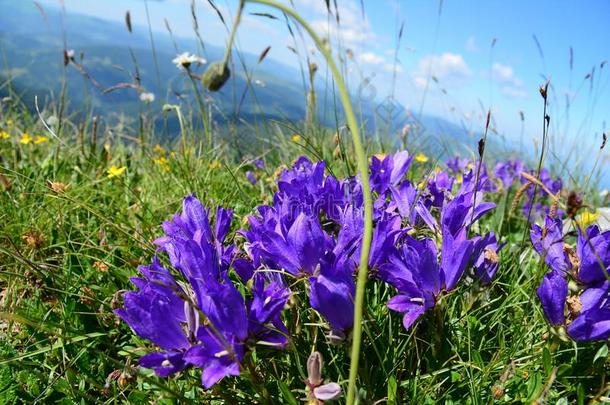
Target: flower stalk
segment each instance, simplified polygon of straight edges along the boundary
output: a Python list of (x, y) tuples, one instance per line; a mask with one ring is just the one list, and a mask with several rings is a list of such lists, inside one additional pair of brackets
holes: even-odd
[[(351, 352), (351, 359), (347, 397), (347, 404), (350, 405), (355, 403), (356, 387), (361, 341), (365, 286), (367, 279), (368, 260), (372, 236), (372, 201), (368, 170), (368, 162), (359, 129), (358, 123), (355, 116), (347, 87), (333, 57), (327, 42), (323, 41), (313, 29), (300, 15), (290, 8), (273, 0), (245, 0), (246, 2), (266, 5), (282, 12), (292, 18), (305, 29), (325, 59), (335, 80), (345, 114), (348, 127), (352, 135), (352, 140), (356, 156), (358, 169), (360, 174), (364, 201), (364, 232), (362, 243), (360, 262), (357, 279), (354, 312), (353, 338)], [(243, 5), (240, 1), (240, 8), (230, 35), (228, 46), (223, 63), (226, 65)]]

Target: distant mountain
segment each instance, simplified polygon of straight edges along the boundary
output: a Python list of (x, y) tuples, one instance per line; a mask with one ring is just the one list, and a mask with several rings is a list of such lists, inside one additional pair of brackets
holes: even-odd
[[(155, 108), (160, 108), (163, 103), (178, 103), (183, 96), (194, 102), (190, 83), (171, 61), (177, 53), (172, 42), (167, 35), (156, 35), (156, 66), (147, 33), (143, 28), (135, 26), (133, 33), (129, 33), (124, 25), (98, 18), (69, 13), (63, 16), (58, 8), (46, 7), (42, 11), (31, 1), (0, 0), (0, 9), (11, 11), (0, 14), (0, 55), (4, 58), (0, 78), (11, 77), (12, 85), (30, 106), (36, 94), (42, 100), (53, 95), (56, 99), (61, 89), (64, 42), (61, 27), (64, 27), (66, 48), (75, 50), (75, 60), (84, 67), (86, 75), (69, 65), (67, 76), (68, 100), (72, 111), (91, 110), (96, 114), (112, 115), (122, 113), (135, 118), (142, 107), (136, 91), (130, 87), (105, 93), (104, 90), (122, 83), (131, 82), (136, 63), (143, 88), (156, 94)], [(248, 81), (240, 62), (229, 83), (220, 92), (206, 95), (213, 98), (216, 109), (215, 120), (236, 117), (248, 121), (273, 118), (288, 121), (302, 121), (305, 115), (306, 105), (306, 92), (300, 71), (267, 58)], [(461, 127), (441, 118), (425, 115), (416, 120), (403, 106), (394, 101), (370, 102), (359, 102), (359, 110), (369, 132), (399, 133), (403, 125), (413, 123), (424, 130), (419, 136), (425, 135), (427, 147), (437, 153), (466, 144), (475, 145), (478, 137)], [(335, 126), (332, 98), (318, 98), (328, 100), (329, 105), (318, 105), (322, 124)], [(206, 45), (205, 56), (210, 61), (222, 59), (224, 49)], [(181, 51), (192, 51), (200, 48), (195, 40), (180, 38)], [(258, 55), (242, 53), (245, 65), (250, 67), (258, 64)], [(3, 87), (0, 92), (6, 94), (7, 88)]]

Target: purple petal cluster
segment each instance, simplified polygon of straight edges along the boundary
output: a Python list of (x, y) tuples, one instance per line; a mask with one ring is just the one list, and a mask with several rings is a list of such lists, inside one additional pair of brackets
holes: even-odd
[[(289, 343), (290, 333), (282, 321), (282, 311), (292, 294), (305, 293), (311, 308), (318, 313), (328, 331), (328, 338), (337, 343), (349, 337), (354, 321), (355, 276), (358, 271), (364, 226), (362, 185), (358, 176), (339, 179), (326, 173), (326, 164), (300, 157), (291, 168), (280, 173), (271, 205), (258, 206), (247, 219), (247, 226), (235, 232), (240, 244), (229, 243), (232, 215), (230, 210), (218, 208), (211, 223), (210, 214), (193, 195), (184, 199), (182, 212), (163, 224), (164, 235), (155, 241), (170, 263), (165, 267), (156, 256), (151, 265), (140, 267), (140, 276), (131, 279), (137, 290), (124, 293), (124, 307), (115, 311), (139, 336), (152, 342), (159, 349), (139, 359), (141, 365), (153, 369), (161, 377), (192, 367), (202, 368), (202, 383), (207, 389), (226, 376), (238, 376), (244, 356), (260, 342), (280, 349)], [(496, 206), (483, 200), (485, 192), (475, 192), (475, 176), (473, 170), (463, 173), (459, 181), (448, 171), (438, 170), (416, 186), (407, 176), (413, 158), (405, 151), (371, 159), (370, 175), (374, 204), (374, 229), (368, 264), (370, 278), (395, 288), (396, 294), (387, 304), (390, 309), (402, 313), (404, 328), (410, 328), (426, 311), (435, 306), (442, 294), (455, 289), (468, 269), (484, 284), (491, 282), (498, 268), (498, 253), (501, 248), (494, 233), (475, 235), (470, 227)]]
[[(370, 179), (374, 202), (374, 230), (368, 264), (371, 277), (395, 287), (399, 294), (387, 303), (391, 309), (405, 313), (404, 327), (410, 327), (417, 318), (434, 305), (440, 293), (454, 289), (469, 266), (476, 268), (476, 276), (484, 282), (490, 282), (497, 270), (499, 249), (495, 235), (468, 237), (470, 225), (496, 206), (483, 201), (481, 192), (475, 200), (473, 171), (465, 174), (457, 194), (453, 194), (455, 179), (448, 172), (436, 171), (423, 188), (415, 186), (406, 176), (413, 158), (405, 151), (384, 157), (372, 156), (370, 168)], [(324, 162), (313, 163), (302, 156), (292, 168), (281, 173), (273, 205), (257, 207), (257, 214), (249, 218), (249, 229), (239, 231), (247, 239), (243, 249), (247, 254), (239, 259), (249, 263), (248, 270), (239, 273), (247, 276), (271, 269), (283, 273), (284, 277), (302, 279), (308, 282), (309, 303), (329, 324), (331, 339), (344, 339), (353, 327), (354, 276), (359, 264), (362, 233), (364, 229), (361, 185), (357, 176), (339, 180), (325, 173)], [(424, 226), (435, 232), (435, 237), (420, 240), (408, 234)], [(437, 259), (437, 244), (440, 245), (441, 261)]]
[(191, 366), (202, 368), (202, 383), (207, 389), (226, 376), (239, 375), (241, 362), (245, 354), (255, 343), (262, 342), (281, 348), (287, 344), (287, 330), (279, 316), (289, 297), (289, 291), (280, 281), (259, 274), (254, 280), (251, 297), (246, 300), (228, 276), (228, 271), (235, 247), (224, 242), (231, 226), (232, 212), (218, 207), (214, 227), (210, 225), (209, 214), (194, 196), (188, 196), (184, 200), (182, 213), (162, 225), (166, 235), (155, 241), (168, 256), (174, 272), (164, 267), (156, 257), (150, 266), (139, 267), (141, 276), (132, 278), (132, 282), (139, 290), (124, 293), (124, 308), (115, 310), (116, 314), (132, 328), (135, 333), (157, 345), (160, 349), (139, 359), (142, 366), (154, 369), (159, 376), (167, 376)]
[(531, 231), (532, 244), (550, 270), (544, 277), (537, 291), (545, 316), (552, 326), (565, 327), (569, 337), (576, 341), (601, 340), (610, 338), (610, 278), (608, 272), (610, 265), (610, 231), (601, 232), (597, 225), (591, 225), (585, 230), (579, 228), (575, 249), (566, 243), (562, 229), (563, 225), (560, 219), (546, 216), (544, 226), (533, 225)]

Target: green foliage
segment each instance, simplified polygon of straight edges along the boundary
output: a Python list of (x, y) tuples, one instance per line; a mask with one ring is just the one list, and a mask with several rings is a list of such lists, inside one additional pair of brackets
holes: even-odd
[[(142, 144), (119, 142), (105, 133), (106, 147), (94, 147), (74, 133), (36, 145), (19, 143), (21, 133), (43, 134), (41, 125), (9, 110), (0, 122), (11, 138), (0, 141), (4, 190), (0, 194), (0, 333), (6, 337), (0, 340), (0, 403), (189, 403), (264, 403), (266, 398), (273, 398), (273, 403), (295, 404), (305, 398), (305, 364), (313, 346), (325, 356), (325, 377), (346, 386), (349, 358), (349, 345), (334, 346), (325, 341), (323, 323), (315, 312), (293, 306), (285, 312), (287, 324), (301, 324), (288, 350), (260, 360), (264, 347), (252, 355), (253, 369), (243, 367), (243, 379), (227, 378), (207, 393), (200, 386), (198, 371), (190, 370), (162, 380), (149, 370), (137, 368), (137, 358), (150, 348), (114, 316), (111, 310), (121, 304), (118, 292), (131, 288), (127, 278), (136, 274), (137, 265), (149, 262), (155, 249), (151, 242), (161, 233), (160, 224), (179, 209), (182, 196), (195, 192), (208, 206), (225, 205), (236, 209), (235, 230), (256, 205), (269, 201), (273, 192), (273, 171), (303, 153), (329, 160), (329, 169), (339, 175), (353, 173), (354, 161), (332, 152), (337, 149), (327, 132), (280, 131), (270, 148), (262, 151), (268, 166), (256, 172), (259, 182), (253, 186), (246, 179), (243, 172), (253, 169), (251, 158), (233, 154), (227, 140), (211, 150), (202, 149), (193, 132), (185, 133), (185, 142), (156, 148), (153, 141)], [(492, 230), (502, 229), (507, 246), (500, 255), (501, 267), (491, 287), (473, 285), (457, 289), (410, 331), (403, 330), (400, 317), (385, 307), (391, 288), (372, 284), (367, 287), (365, 317), (359, 383), (361, 403), (371, 403), (385, 398), (388, 403), (499, 403), (531, 402), (584, 403), (607, 394), (605, 377), (609, 372), (607, 344), (595, 343), (576, 346), (556, 340), (549, 331), (534, 293), (544, 271), (528, 245), (521, 245), (525, 221), (508, 214), (514, 191), (498, 196), (499, 210), (479, 226)], [(419, 163), (411, 175), (416, 179), (433, 167)], [(109, 179), (108, 170), (113, 165), (126, 171)], [(297, 141), (291, 139), (295, 132), (307, 134)], [(293, 300), (307, 300), (298, 294)]]

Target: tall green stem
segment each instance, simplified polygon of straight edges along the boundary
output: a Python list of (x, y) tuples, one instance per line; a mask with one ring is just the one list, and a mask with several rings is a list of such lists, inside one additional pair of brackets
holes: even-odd
[(351, 353), (351, 359), (347, 397), (347, 405), (355, 403), (356, 389), (356, 380), (357, 376), (361, 342), (365, 286), (367, 278), (368, 259), (372, 236), (372, 199), (369, 181), (367, 156), (361, 138), (358, 123), (355, 116), (348, 91), (342, 76), (335, 63), (328, 43), (322, 40), (307, 22), (293, 10), (272, 0), (246, 0), (247, 2), (263, 4), (277, 9), (291, 17), (305, 29), (323, 55), (329, 67), (336, 82), (348, 125), (351, 133), (362, 184), (364, 204), (364, 231), (356, 290), (354, 318), (353, 337)]
[(189, 69), (187, 69), (187, 75), (188, 75), (194, 90), (195, 95), (202, 118), (207, 145), (205, 146), (209, 149), (213, 148), (212, 141), (212, 136), (211, 129), (209, 123), (208, 114), (205, 107), (202, 96), (198, 88), (198, 86)]

